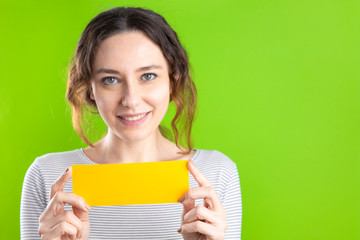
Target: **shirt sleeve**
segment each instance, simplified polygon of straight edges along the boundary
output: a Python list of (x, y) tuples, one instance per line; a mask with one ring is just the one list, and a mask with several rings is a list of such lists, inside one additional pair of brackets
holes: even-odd
[(22, 240), (31, 239), (41, 239), (38, 233), (39, 223), (39, 218), (41, 214), (46, 208), (46, 195), (44, 182), (36, 159), (28, 169), (25, 175), (23, 185), (21, 198), (20, 215), (20, 222), (21, 238)]
[(227, 229), (225, 235), (225, 240), (236, 239), (241, 239), (241, 235), (242, 213), (242, 204), (239, 175), (236, 166), (235, 168), (230, 176), (229, 180), (227, 181), (225, 190), (223, 196), (223, 200), (222, 204), (227, 214)]

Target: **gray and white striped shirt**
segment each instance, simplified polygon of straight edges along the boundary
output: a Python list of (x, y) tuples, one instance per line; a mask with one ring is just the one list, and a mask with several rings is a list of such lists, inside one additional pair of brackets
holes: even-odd
[[(182, 239), (182, 236), (177, 231), (181, 224), (181, 217), (183, 207), (181, 203), (163, 204), (126, 205), (110, 206), (93, 206), (89, 212), (90, 224), (90, 232), (89, 239), (164, 239), (168, 240), (173, 239)], [(65, 170), (69, 166), (75, 164), (98, 164), (88, 159), (81, 148), (70, 151), (46, 154), (36, 158), (27, 171), (24, 179), (22, 192), (20, 213), (21, 239), (40, 239), (38, 233), (39, 221), (39, 217), (46, 207), (49, 202), (50, 190), (51, 185)], [(219, 196), (227, 214), (227, 223), (228, 227), (226, 231), (225, 239), (240, 239), (242, 218), (242, 206), (239, 177), (237, 168), (234, 162), (221, 152), (214, 150), (207, 150), (195, 149), (196, 151), (191, 159), (201, 172), (207, 177)], [(189, 188), (199, 187), (197, 183), (189, 172)], [(63, 192), (72, 192), (72, 179), (70, 179), (65, 186)], [(72, 207), (69, 204), (64, 206), (65, 211), (71, 211)], [(195, 201), (195, 205), (203, 204), (203, 200), (199, 199)]]

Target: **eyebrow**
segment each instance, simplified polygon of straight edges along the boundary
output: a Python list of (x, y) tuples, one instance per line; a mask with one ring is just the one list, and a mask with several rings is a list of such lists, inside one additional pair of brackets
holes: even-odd
[[(161, 69), (164, 67), (157, 65), (148, 65), (150, 66), (146, 66), (138, 68), (135, 72), (139, 72), (146, 71), (152, 69)], [(112, 69), (106, 69), (102, 68), (96, 71), (96, 75), (97, 75), (101, 73), (116, 74), (120, 75), (121, 74), (117, 71)]]

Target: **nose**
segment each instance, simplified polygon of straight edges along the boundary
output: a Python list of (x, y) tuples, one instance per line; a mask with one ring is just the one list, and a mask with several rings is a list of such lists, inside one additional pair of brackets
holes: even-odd
[(123, 96), (121, 100), (121, 103), (124, 107), (133, 108), (137, 107), (140, 104), (141, 98), (140, 90), (134, 85), (132, 84), (126, 84), (126, 86), (123, 90)]

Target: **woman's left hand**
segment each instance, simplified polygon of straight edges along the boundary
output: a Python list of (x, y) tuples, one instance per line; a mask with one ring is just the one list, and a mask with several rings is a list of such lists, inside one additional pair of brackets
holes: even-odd
[[(183, 205), (182, 221), (181, 228), (177, 231), (182, 234), (185, 240), (223, 240), (225, 236), (225, 232), (227, 228), (226, 212), (221, 203), (219, 197), (207, 178), (202, 174), (190, 159), (188, 162), (188, 168), (190, 172), (194, 177), (194, 179), (198, 182), (199, 186), (198, 188), (190, 188), (183, 197), (179, 200)], [(204, 199), (204, 205), (197, 205), (195, 208), (195, 199)]]

